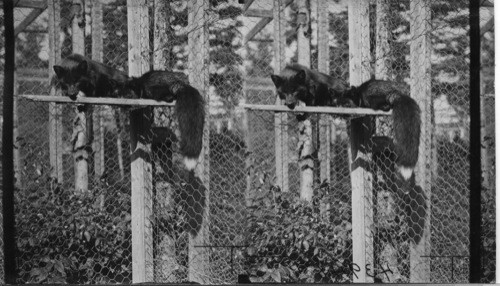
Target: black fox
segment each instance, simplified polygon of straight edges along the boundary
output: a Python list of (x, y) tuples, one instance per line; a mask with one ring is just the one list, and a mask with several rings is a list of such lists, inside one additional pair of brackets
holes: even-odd
[(345, 81), (308, 68), (298, 64), (289, 64), (280, 73), (280, 75), (271, 75), (271, 78), (275, 85), (279, 98), (285, 100), (285, 104), (291, 109), (295, 108), (299, 101), (303, 102), (308, 106), (330, 106), (333, 104), (332, 99), (335, 98), (335, 94), (330, 94), (330, 92), (339, 93), (345, 90), (349, 87)]
[(51, 85), (62, 90), (65, 94), (74, 101), (81, 90), (87, 97), (116, 97), (113, 94), (117, 84), (124, 84), (128, 78), (127, 74), (123, 72), (78, 54), (72, 54), (65, 58), (57, 65), (53, 66), (55, 74), (51, 81)]
[(405, 180), (410, 179), (418, 159), (421, 125), (420, 109), (416, 101), (406, 94), (405, 88), (401, 84), (390, 81), (371, 79), (357, 87), (353, 87), (341, 93), (334, 90), (330, 91), (334, 98), (333, 102), (335, 106), (371, 108), (375, 110), (381, 110), (386, 111), (393, 110), (392, 114), (394, 134), (394, 145), (396, 156), (396, 166), (399, 172)]
[(205, 101), (197, 89), (188, 84), (187, 76), (182, 73), (170, 71), (150, 71), (137, 78), (133, 77), (128, 80), (124, 86), (127, 89), (133, 91), (138, 98), (146, 98), (169, 102), (176, 101), (175, 108), (178, 120), (181, 138), (180, 143), (180, 150), (184, 157), (184, 162), (187, 169), (192, 171), (195, 167), (202, 148), (203, 131), (205, 120)]

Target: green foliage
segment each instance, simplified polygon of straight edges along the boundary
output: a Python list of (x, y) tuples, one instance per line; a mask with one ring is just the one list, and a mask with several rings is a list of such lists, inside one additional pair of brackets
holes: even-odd
[(18, 254), (22, 262), (19, 266), (19, 283), (94, 283), (125, 282), (130, 280), (131, 251), (130, 240), (131, 235), (130, 226), (130, 195), (126, 188), (122, 188), (112, 193), (111, 189), (96, 187), (93, 191), (84, 193), (61, 189), (58, 185), (48, 183), (37, 187), (16, 190), (16, 214), (18, 238), (17, 240)]
[(252, 245), (247, 251), (247, 262), (250, 266), (249, 273), (254, 282), (268, 282), (337, 283), (350, 281), (352, 270), (351, 264), (352, 258), (350, 247), (352, 236), (350, 204), (331, 195), (331, 191), (328, 186), (323, 186), (315, 190), (314, 198), (312, 203), (306, 202), (300, 199), (298, 194), (272, 189), (268, 191), (262, 191), (255, 197), (249, 213), (246, 229), (248, 230), (247, 236)]

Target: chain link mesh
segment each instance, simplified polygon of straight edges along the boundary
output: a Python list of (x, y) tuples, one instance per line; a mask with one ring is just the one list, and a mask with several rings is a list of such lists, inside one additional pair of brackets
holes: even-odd
[[(148, 1), (151, 66), (157, 69), (168, 69), (186, 74), (207, 100), (205, 145), (194, 181), (184, 169), (178, 143), (179, 133), (175, 113), (171, 107), (154, 108), (152, 129), (145, 134), (151, 144), (151, 154), (147, 156), (152, 169), (150, 229), (152, 233), (151, 259), (152, 281), (160, 283), (198, 281), (214, 284), (233, 283), (249, 278), (252, 282), (352, 282), (360, 270), (353, 257), (353, 210), (349, 154), (351, 117), (329, 116), (321, 122), (316, 114), (309, 115), (313, 123), (314, 195), (310, 203), (300, 200), (299, 134), (296, 113), (280, 117), (271, 112), (240, 108), (240, 104), (272, 104), (276, 102), (275, 88), (269, 76), (285, 63), (297, 61), (297, 4), (291, 1), (255, 1), (246, 9), (236, 1), (207, 1), (203, 16), (206, 22), (189, 23), (191, 5), (185, 0), (174, 1)], [(16, 96), (15, 162), (16, 170), (16, 217), (19, 283), (73, 283), (112, 284), (132, 282), (132, 258), (131, 159), (130, 108), (94, 106), (92, 134), (87, 121), (77, 121), (76, 105), (58, 105), (59, 111), (42, 102), (35, 102)], [(469, 125), (468, 0), (431, 2), (430, 29), (426, 32), (431, 42), (432, 137), (425, 144), (431, 151), (426, 202), (429, 226), (428, 250), (424, 259), (429, 267), (428, 283), (462, 283), (468, 281), (469, 245)], [(413, 282), (409, 237), (416, 231), (411, 226), (423, 222), (419, 181), (406, 195), (394, 178), (394, 155), (387, 143), (393, 135), (391, 117), (377, 117), (373, 136), (367, 145), (371, 158), (367, 167), (372, 173), (372, 200), (365, 202), (366, 211), (373, 212), (373, 227), (367, 236), (372, 240), (373, 266), (370, 270), (376, 281)], [(419, 35), (410, 34), (411, 11), (409, 0), (394, 1), (371, 1), (369, 10), (370, 28), (370, 64), (376, 77), (410, 84), (410, 45)], [(482, 42), (483, 182), (483, 283), (495, 280), (494, 92), (493, 85), (494, 32), (489, 23), (493, 18), (493, 7), (481, 7)], [(50, 90), (49, 33), (50, 14), (47, 9), (15, 8), (16, 27), (36, 12), (40, 15), (16, 35), (16, 94), (48, 95)], [(311, 68), (320, 69), (320, 37), (328, 37), (328, 74), (349, 81), (348, 1), (328, 1), (326, 34), (319, 34), (319, 1), (311, 1)], [(57, 25), (61, 58), (75, 51), (91, 55), (96, 47), (92, 46), (93, 1), (86, 1), (81, 10), (77, 9), (79, 1), (61, 0)], [(97, 60), (122, 71), (128, 71), (127, 0), (102, 1), (102, 60)], [(197, 210), (192, 204), (206, 197), (202, 228), (196, 237), (190, 234), (186, 224)], [(79, 191), (75, 186), (79, 172), (74, 160), (77, 153), (87, 158), (88, 191)], [(92, 149), (75, 149), (79, 133), (92, 138)], [(189, 37), (194, 33), (207, 41), (205, 46), (190, 46)], [(327, 180), (321, 180), (321, 160), (329, 160)], [(195, 47), (203, 58), (197, 67), (190, 66)], [(85, 35), (83, 42), (73, 37), (79, 28)], [(328, 139), (320, 139), (325, 129), (329, 131)], [(261, 32), (253, 33), (255, 26), (264, 26)], [(273, 3), (281, 5), (279, 13)], [(53, 160), (59, 160), (55, 170)]]

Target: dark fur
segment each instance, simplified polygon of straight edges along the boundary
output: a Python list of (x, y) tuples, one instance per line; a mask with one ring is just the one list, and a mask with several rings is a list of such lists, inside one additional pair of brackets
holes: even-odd
[(187, 83), (187, 77), (181, 73), (169, 71), (151, 71), (138, 78), (131, 78), (125, 85), (126, 88), (133, 91), (138, 98), (146, 98), (169, 102), (176, 101), (175, 108), (178, 120), (180, 133), (181, 134), (180, 147), (181, 152), (185, 158), (196, 160), (200, 154), (202, 147), (203, 128), (205, 121), (205, 102), (199, 91)]
[(285, 104), (291, 109), (295, 108), (299, 101), (303, 102), (308, 106), (329, 106), (333, 105), (332, 99), (336, 95), (329, 92), (339, 93), (347, 89), (348, 85), (344, 80), (333, 77), (317, 71), (312, 70), (304, 66), (297, 64), (292, 64), (287, 66), (281, 71), (280, 75), (270, 75), (275, 85), (279, 98), (285, 100)]
[(115, 97), (113, 93), (117, 84), (124, 84), (129, 77), (123, 72), (100, 63), (78, 54), (72, 54), (65, 58), (57, 65), (53, 66), (55, 74), (51, 81), (51, 85), (62, 90), (65, 94), (73, 100), (76, 100), (79, 91), (83, 92), (87, 97)]
[(395, 151), (397, 155), (396, 165), (410, 169), (414, 169), (418, 159), (419, 146), (420, 140), (420, 130), (421, 126), (420, 109), (416, 101), (406, 94), (405, 89), (401, 84), (389, 81), (371, 79), (358, 87), (353, 87), (340, 94), (334, 91), (331, 94), (336, 97), (334, 100), (334, 105), (338, 106), (371, 108), (377, 110), (388, 111), (392, 109), (393, 126), (395, 139)]
[(404, 214), (408, 228), (408, 237), (418, 244), (422, 238), (425, 225), (425, 219), (428, 211), (427, 198), (422, 188), (416, 184), (414, 175), (408, 180), (404, 180), (401, 176), (395, 169), (395, 165), (396, 153), (394, 144), (391, 138), (384, 136), (377, 136), (372, 138), (372, 146), (374, 166), (379, 170), (383, 177), (384, 184), (376, 184), (391, 191), (398, 205), (398, 209)]
[[(173, 91), (174, 84), (180, 83), (187, 84), (189, 83), (188, 78), (184, 73), (171, 71), (149, 71), (139, 77), (131, 77), (124, 85), (125, 89), (119, 90), (121, 94), (129, 94), (125, 97), (130, 97), (150, 99), (161, 101), (171, 102), (177, 99)], [(134, 91), (131, 95), (129, 91)]]

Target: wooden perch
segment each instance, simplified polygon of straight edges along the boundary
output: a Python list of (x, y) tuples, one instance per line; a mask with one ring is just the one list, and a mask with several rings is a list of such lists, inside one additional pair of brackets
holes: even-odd
[(279, 112), (284, 112), (307, 113), (321, 113), (332, 114), (355, 115), (375, 115), (388, 116), (392, 114), (392, 112), (378, 111), (372, 109), (366, 108), (358, 108), (336, 107), (320, 107), (300, 106), (294, 107), (296, 108), (292, 110), (285, 106), (275, 105), (244, 104), (240, 104), (240, 107), (247, 109), (254, 110), (259, 110)]
[(84, 104), (107, 105), (116, 105), (121, 106), (125, 105), (132, 106), (174, 106), (174, 103), (169, 103), (162, 101), (158, 101), (151, 99), (137, 99), (115, 98), (95, 98), (89, 97), (79, 98), (73, 102), (69, 97), (57, 96), (33, 95), (23, 94), (25, 95), (19, 95), (20, 97), (35, 101), (48, 102), (62, 103), (77, 104)]

